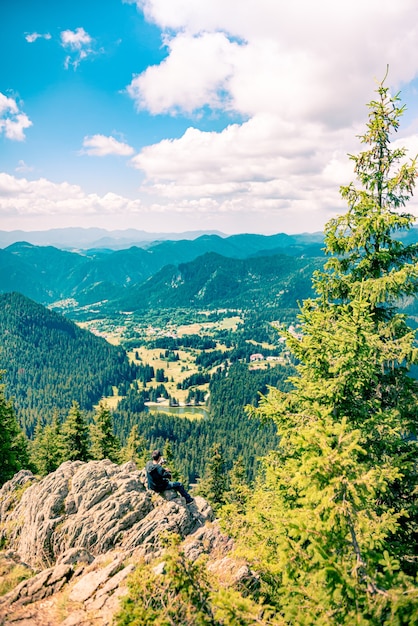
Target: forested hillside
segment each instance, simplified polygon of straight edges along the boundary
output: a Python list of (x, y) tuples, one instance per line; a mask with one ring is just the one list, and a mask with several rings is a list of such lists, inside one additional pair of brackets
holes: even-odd
[[(154, 242), (146, 248), (137, 247), (116, 251), (102, 249), (83, 252), (70, 252), (49, 246), (37, 246), (23, 242), (13, 244), (0, 252), (0, 293), (18, 291), (43, 304), (50, 304), (65, 301), (64, 307), (66, 311), (107, 300), (111, 301), (120, 299), (126, 290), (128, 299), (135, 299), (135, 291), (131, 293), (131, 288), (143, 284), (167, 265), (187, 264), (210, 252), (215, 252), (222, 259), (246, 259), (252, 256), (267, 256), (281, 254), (285, 256), (284, 262), (293, 268), (295, 258), (299, 259), (298, 267), (306, 267), (309, 273), (310, 258), (321, 254), (321, 244), (308, 236), (292, 237), (282, 234), (272, 236), (252, 235), (236, 235), (226, 238), (213, 235), (205, 235), (194, 240)], [(258, 273), (263, 271), (260, 258), (257, 263)], [(158, 287), (160, 277), (156, 276), (154, 287)], [(266, 260), (266, 273), (271, 262)], [(229, 270), (235, 271), (234, 263)], [(166, 297), (164, 292), (159, 297)], [(204, 266), (205, 261), (199, 263)]]
[(151, 414), (147, 412), (134, 410), (135, 404), (131, 395), (132, 410), (128, 408), (129, 404), (123, 402), (114, 413), (115, 430), (122, 442), (126, 442), (133, 426), (137, 425), (139, 433), (144, 437), (148, 448), (164, 447), (169, 440), (177, 468), (187, 481), (195, 482), (198, 477), (203, 477), (214, 445), (218, 446), (225, 463), (225, 472), (231, 469), (233, 463), (238, 457), (242, 458), (248, 478), (254, 478), (258, 459), (277, 445), (278, 439), (275, 426), (271, 424), (261, 424), (258, 419), (250, 419), (245, 410), (246, 405), (258, 406), (260, 393), (266, 393), (268, 386), (278, 386), (284, 390), (288, 388), (286, 380), (293, 370), (289, 368), (249, 371), (248, 366), (241, 363), (236, 363), (228, 369), (215, 374), (210, 384), (210, 414), (206, 419), (200, 420), (181, 419), (163, 413)]
[(297, 301), (311, 294), (311, 273), (322, 264), (318, 259), (304, 259), (278, 255), (245, 259), (226, 258), (215, 253), (208, 253), (191, 262), (174, 266), (167, 266), (143, 284), (129, 289), (123, 298), (108, 305), (111, 310), (122, 310), (135, 311), (149, 308), (202, 307), (227, 307), (245, 309), (256, 309), (260, 307), (276, 307), (297, 309)]
[(0, 369), (5, 370), (4, 378), (7, 394), (14, 397), (14, 403), (19, 419), (29, 434), (33, 433), (37, 417), (47, 418), (55, 410), (68, 410), (73, 400), (77, 401), (83, 409), (89, 409), (114, 385), (135, 377), (136, 369), (128, 360), (123, 350), (88, 332), (81, 329), (72, 322), (36, 303), (18, 293), (0, 294), (0, 334), (1, 338), (0, 359)]

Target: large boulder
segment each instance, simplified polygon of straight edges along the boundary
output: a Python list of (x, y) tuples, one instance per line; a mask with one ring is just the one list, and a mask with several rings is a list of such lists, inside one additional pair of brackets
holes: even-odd
[[(213, 511), (205, 500), (198, 497), (189, 505), (173, 491), (158, 494), (148, 491), (141, 475), (132, 462), (119, 466), (107, 460), (84, 463), (77, 461), (64, 463), (53, 473), (40, 480), (28, 471), (21, 471), (0, 489), (0, 556), (0, 587), (4, 587), (0, 598), (0, 626), (110, 626), (122, 596), (127, 593), (127, 579), (140, 563), (159, 557), (162, 566), (163, 537), (169, 532), (183, 536), (181, 547), (188, 559), (193, 561), (206, 554), (207, 567), (216, 574), (224, 585), (248, 590), (257, 580), (243, 561), (232, 557), (233, 541), (221, 532), (217, 523), (213, 521)], [(6, 580), (17, 580), (4, 591)]]
[(18, 554), (24, 562), (35, 568), (53, 567), (59, 557), (72, 548), (85, 549), (95, 557), (112, 549), (127, 551), (139, 550), (145, 557), (160, 550), (160, 536), (167, 532), (174, 532), (184, 537), (192, 533), (207, 521), (213, 519), (213, 513), (207, 502), (198, 497), (192, 505), (186, 506), (184, 499), (178, 496), (168, 500), (147, 490), (140, 479), (140, 473), (132, 462), (119, 466), (107, 460), (84, 463), (79, 461), (65, 462), (54, 472), (42, 479), (38, 479), (27, 471), (20, 472), (0, 489), (0, 543)]

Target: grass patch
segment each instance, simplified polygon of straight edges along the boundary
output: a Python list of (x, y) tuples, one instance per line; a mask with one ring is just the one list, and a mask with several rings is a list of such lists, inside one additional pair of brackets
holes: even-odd
[(15, 562), (5, 557), (0, 557), (0, 596), (3, 596), (13, 589), (21, 582), (32, 577), (35, 573), (30, 568), (23, 564)]
[[(179, 361), (168, 361), (160, 356), (164, 354), (164, 349), (156, 348), (150, 349), (143, 346), (128, 353), (128, 357), (136, 363), (135, 355), (137, 352), (140, 359), (139, 363), (151, 365), (155, 371), (162, 368), (168, 381), (163, 384), (170, 395), (174, 397), (181, 403), (185, 402), (188, 394), (188, 390), (181, 390), (177, 389), (177, 384), (193, 374), (197, 373), (198, 369), (195, 363), (195, 355), (190, 351), (181, 349), (176, 351), (179, 356)], [(148, 388), (156, 387), (160, 384), (153, 380), (146, 384)]]

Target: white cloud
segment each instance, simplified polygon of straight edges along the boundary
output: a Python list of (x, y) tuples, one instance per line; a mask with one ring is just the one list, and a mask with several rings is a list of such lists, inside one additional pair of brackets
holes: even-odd
[(67, 182), (55, 183), (46, 179), (29, 180), (25, 178), (20, 178), (4, 173), (0, 173), (0, 214), (2, 218), (2, 222), (5, 226), (8, 216), (12, 216), (14, 227), (50, 227), (61, 225), (64, 218), (67, 226), (73, 225), (74, 221), (80, 225), (87, 224), (91, 217), (91, 225), (97, 224), (99, 219), (104, 225), (109, 216), (114, 219), (116, 213), (118, 221), (128, 215), (128, 219), (147, 212), (138, 198), (133, 200), (110, 192), (103, 195), (85, 193), (81, 187)]
[(126, 143), (119, 141), (112, 136), (106, 136), (99, 134), (91, 136), (86, 136), (83, 141), (83, 149), (80, 154), (86, 154), (90, 156), (97, 156), (101, 157), (111, 155), (128, 156), (133, 155), (134, 149)]
[(6, 96), (0, 92), (0, 134), (3, 132), (8, 139), (16, 141), (23, 141), (25, 138), (25, 130), (33, 125), (28, 116), (20, 111), (16, 101), (12, 98)]
[(169, 56), (158, 66), (152, 66), (140, 75), (135, 77), (127, 89), (128, 93), (136, 102), (138, 107), (147, 109), (154, 114), (179, 111), (189, 113), (206, 105), (214, 108), (228, 108), (230, 96), (226, 96), (228, 83), (234, 69), (234, 54), (239, 47), (230, 41), (223, 33), (207, 33), (198, 38), (192, 38), (181, 35), (167, 41)]
[(15, 100), (12, 98), (6, 96), (2, 93), (0, 91), (0, 115), (2, 116), (7, 113), (16, 114), (18, 113), (18, 107)]
[(160, 64), (152, 66), (133, 78), (127, 90), (137, 107), (153, 114), (195, 115), (197, 119), (211, 109), (218, 114), (235, 112), (245, 122), (230, 125), (218, 132), (207, 132), (191, 127), (178, 139), (166, 139), (142, 149), (130, 162), (145, 173), (144, 189), (161, 205), (166, 204), (189, 211), (211, 212), (222, 216), (242, 210), (256, 227), (265, 219), (280, 223), (283, 216), (294, 214), (296, 229), (306, 229), (315, 222), (318, 230), (332, 214), (345, 209), (339, 194), (339, 185), (348, 183), (354, 176), (347, 154), (361, 149), (356, 136), (362, 132), (367, 115), (365, 104), (374, 96), (375, 80), (381, 80), (389, 63), (389, 80), (395, 91), (418, 76), (418, 6), (415, 0), (400, 0), (396, 4), (388, 0), (320, 0), (295, 0), (288, 2), (281, 0), (174, 0), (136, 0), (137, 7), (162, 30), (166, 56)]
[[(147, 108), (153, 113), (182, 110), (188, 112), (206, 105), (214, 107), (223, 105), (245, 115), (269, 112), (288, 117), (316, 118), (327, 124), (343, 124), (353, 117), (352, 102), (363, 103), (375, 75), (381, 78), (389, 62), (392, 83), (397, 84), (410, 80), (418, 73), (414, 52), (418, 44), (418, 8), (414, 0), (400, 0), (396, 5), (386, 0), (354, 0), (330, 1), (295, 0), (291, 3), (280, 0), (262, 0), (256, 3), (252, 0), (214, 0), (209, 3), (205, 0), (140, 0), (138, 4), (148, 17), (166, 31), (167, 58), (159, 65), (153, 66), (133, 79), (128, 91), (139, 107)], [(354, 113), (359, 115), (360, 105), (356, 104)]]
[(223, 132), (204, 132), (190, 127), (180, 139), (166, 140), (145, 148), (131, 160), (133, 166), (146, 172), (147, 178), (142, 190), (165, 202), (177, 202), (179, 207), (192, 207), (201, 200), (211, 201), (211, 211), (220, 215), (228, 211), (237, 212), (240, 206), (244, 212), (258, 216), (254, 221), (260, 227), (269, 214), (274, 221), (278, 220), (282, 211), (286, 209), (317, 223), (317, 229), (343, 206), (339, 193), (339, 185), (352, 179), (352, 167), (345, 152), (336, 150), (335, 146), (355, 147), (354, 130), (334, 130), (324, 137), (319, 126), (313, 123), (293, 124), (281, 120), (270, 114), (255, 116), (245, 123), (229, 125)]
[(94, 53), (93, 46), (93, 38), (81, 27), (75, 29), (75, 31), (67, 30), (62, 31), (60, 35), (61, 39), (61, 44), (63, 48), (69, 51), (64, 63), (65, 68), (67, 69), (71, 66), (76, 69), (82, 60), (86, 59), (90, 55)]
[(42, 34), (40, 33), (35, 32), (31, 33), (28, 33), (25, 37), (26, 41), (29, 43), (33, 43), (38, 39), (42, 38), (40, 39), (50, 40), (51, 38), (51, 34), (49, 33)]
[(64, 47), (68, 47), (73, 50), (80, 50), (92, 43), (92, 39), (88, 33), (83, 28), (79, 27), (75, 31), (67, 30), (61, 32), (61, 42)]

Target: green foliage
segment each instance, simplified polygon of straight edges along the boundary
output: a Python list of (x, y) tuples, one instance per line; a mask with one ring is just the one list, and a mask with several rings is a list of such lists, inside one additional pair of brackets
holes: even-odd
[(0, 383), (0, 422), (1, 426), (0, 431), (0, 486), (21, 469), (28, 467), (28, 458), (27, 441), (18, 424), (14, 411), (13, 405), (10, 400), (6, 400), (4, 392), (4, 385)]
[(90, 428), (90, 436), (91, 442), (90, 453), (90, 457), (95, 460), (101, 460), (106, 458), (114, 462), (118, 461), (120, 457), (120, 443), (113, 430), (113, 417), (111, 411), (102, 401), (97, 408), (93, 418), (94, 422)]
[(116, 619), (116, 626), (126, 626), (134, 624), (138, 626), (147, 626), (155, 623), (165, 626), (176, 624), (183, 626), (206, 625), (216, 625), (210, 601), (210, 584), (203, 566), (187, 560), (175, 544), (164, 554), (164, 569), (162, 574), (157, 574), (151, 566), (144, 565), (136, 569), (129, 583), (129, 596), (122, 599), (122, 609)]
[(57, 413), (54, 413), (52, 421), (44, 426), (39, 421), (35, 430), (35, 436), (30, 445), (30, 455), (31, 461), (39, 474), (44, 476), (56, 470), (61, 462), (65, 460), (64, 455), (64, 442)]
[(89, 460), (89, 449), (90, 445), (89, 430), (85, 417), (77, 402), (73, 401), (72, 405), (64, 422), (62, 427), (63, 447), (63, 458), (66, 460), (78, 460), (85, 461)]
[(200, 479), (194, 493), (202, 496), (208, 500), (215, 509), (219, 508), (225, 501), (224, 496), (227, 486), (227, 473), (225, 461), (220, 444), (215, 442), (209, 451), (205, 473), (202, 479)]
[(148, 626), (153, 623), (162, 626), (245, 626), (249, 624), (258, 624), (262, 626), (284, 626), (283, 620), (274, 618), (270, 608), (261, 605), (244, 596), (234, 589), (222, 589), (210, 578), (203, 562), (192, 562), (186, 559), (176, 540), (172, 540), (172, 544), (163, 555), (163, 560), (160, 565), (139, 564), (128, 582), (129, 594), (121, 600), (121, 609), (115, 617), (114, 626)]
[(315, 273), (314, 282), (317, 298), (304, 301), (300, 314), (302, 337), (288, 335), (288, 345), (299, 361), (290, 392), (272, 389), (252, 413), (275, 422), (281, 437), (279, 450), (265, 458), (263, 471), (253, 496), (249, 498), (246, 517), (235, 522), (235, 532), (262, 573), (266, 594), (288, 624), (318, 625), (322, 624), (407, 625), (418, 622), (417, 563), (415, 553), (417, 542), (416, 469), (418, 384), (409, 374), (410, 366), (418, 360), (414, 332), (407, 326), (406, 319), (395, 308), (400, 298), (417, 291), (417, 246), (404, 246), (392, 233), (412, 226), (413, 216), (398, 212), (412, 192), (417, 174), (415, 163), (398, 165), (405, 151), (390, 148), (390, 133), (397, 130), (402, 109), (383, 84), (379, 84), (377, 100), (371, 101), (368, 128), (361, 141), (369, 147), (353, 159), (359, 184), (341, 188), (350, 208), (345, 215), (330, 221), (325, 230), (326, 253), (330, 256), (322, 272)]
[(142, 468), (149, 459), (149, 452), (147, 448), (147, 444), (145, 438), (139, 434), (138, 424), (134, 424), (131, 429), (125, 446), (121, 449), (120, 456), (120, 460), (122, 463), (132, 461), (136, 464), (138, 468)]

